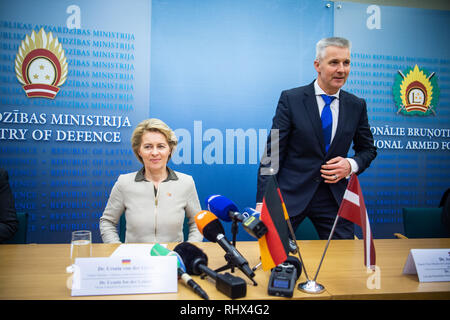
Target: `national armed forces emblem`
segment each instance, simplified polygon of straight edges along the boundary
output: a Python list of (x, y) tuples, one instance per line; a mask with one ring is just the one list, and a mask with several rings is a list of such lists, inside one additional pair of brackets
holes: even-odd
[(436, 109), (439, 98), (439, 90), (436, 77), (434, 72), (430, 73), (424, 69), (421, 70), (416, 64), (413, 68), (409, 68), (403, 71), (398, 70), (398, 74), (396, 74), (393, 87), (393, 92), (395, 104), (398, 109), (397, 114), (401, 113), (408, 115), (426, 116), (431, 114), (436, 115)]
[(68, 66), (63, 48), (56, 37), (54, 37), (50, 31), (47, 35), (42, 27), (38, 33), (34, 31), (23, 40), (18, 50), (15, 61), (15, 70), (17, 79), (21, 83), (28, 98), (39, 97), (53, 99), (59, 91), (59, 87), (66, 81), (68, 73)]

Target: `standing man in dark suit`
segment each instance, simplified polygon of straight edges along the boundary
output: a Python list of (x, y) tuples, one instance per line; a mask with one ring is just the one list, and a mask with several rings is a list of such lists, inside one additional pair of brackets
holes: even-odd
[(13, 195), (12, 194), (8, 179), (8, 174), (6, 170), (0, 168), (0, 243), (2, 243), (13, 237), (18, 228), (18, 221), (15, 208)]
[[(345, 83), (350, 71), (350, 54), (351, 44), (347, 39), (334, 37), (320, 40), (316, 46), (316, 57), (314, 65), (318, 78), (309, 85), (282, 91), (273, 121), (271, 133), (268, 138), (265, 156), (262, 158), (258, 174), (256, 209), (260, 211), (268, 175), (275, 173), (294, 231), (306, 216), (311, 219), (321, 239), (328, 239), (348, 182), (347, 178), (353, 173), (360, 174), (368, 167), (377, 154), (368, 120), (366, 104), (364, 100), (340, 89)], [(334, 235), (336, 239), (350, 239), (354, 237), (353, 223), (339, 218)], [(353, 142), (354, 154), (351, 158), (346, 156)]]

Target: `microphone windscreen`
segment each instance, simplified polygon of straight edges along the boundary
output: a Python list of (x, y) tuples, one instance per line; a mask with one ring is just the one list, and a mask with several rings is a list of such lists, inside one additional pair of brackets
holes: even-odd
[(206, 239), (212, 242), (216, 242), (217, 235), (225, 233), (224, 229), (222, 225), (215, 215), (209, 211), (205, 210), (201, 210), (195, 217), (196, 224), (199, 230), (203, 235)]
[(234, 212), (238, 212), (239, 211), (237, 207), (232, 201), (225, 197), (220, 195), (212, 195), (205, 200), (205, 203), (209, 211), (210, 211), (214, 214), (220, 219), (226, 221), (231, 221), (231, 216), (230, 218), (229, 213), (230, 211)]
[(181, 270), (186, 271), (186, 267), (185, 267), (183, 259), (175, 252), (170, 250), (163, 246), (158, 243), (155, 243), (150, 251), (150, 255), (153, 256), (177, 256), (177, 267), (183, 269)]
[(206, 267), (208, 263), (208, 258), (206, 254), (202, 250), (191, 243), (187, 242), (182, 242), (175, 247), (173, 251), (175, 251), (182, 258), (185, 263), (186, 268), (186, 272), (191, 275), (199, 275), (202, 273), (197, 267), (198, 264), (204, 264)]
[(171, 251), (165, 247), (159, 244), (160, 243), (155, 243), (150, 251), (150, 255), (153, 256), (167, 256)]

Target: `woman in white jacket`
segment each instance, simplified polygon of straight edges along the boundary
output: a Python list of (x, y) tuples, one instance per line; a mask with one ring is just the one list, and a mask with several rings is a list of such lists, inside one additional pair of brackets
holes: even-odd
[[(103, 243), (120, 243), (117, 228), (121, 215), (125, 213), (126, 223), (125, 242), (141, 243), (150, 242), (161, 242), (202, 241), (203, 237), (197, 228), (194, 217), (201, 209), (194, 181), (191, 176), (170, 169), (167, 164), (177, 144), (177, 139), (174, 133), (162, 120), (152, 118), (142, 121), (134, 130), (131, 140), (134, 153), (143, 166), (139, 171), (120, 175), (113, 187), (99, 225)], [(186, 216), (189, 222), (189, 234), (188, 239), (183, 239), (183, 224)]]

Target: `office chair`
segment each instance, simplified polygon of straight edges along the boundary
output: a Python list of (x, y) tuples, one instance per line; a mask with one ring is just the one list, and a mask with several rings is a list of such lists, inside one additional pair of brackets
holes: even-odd
[(296, 239), (297, 240), (319, 240), (319, 237), (315, 228), (311, 220), (307, 217), (306, 217), (298, 227), (295, 233)]
[(120, 219), (119, 224), (119, 237), (121, 242), (124, 243), (125, 243), (126, 224), (125, 214), (123, 213)]
[(400, 233), (393, 233), (396, 237), (401, 239), (410, 238), (443, 238), (450, 237), (449, 233), (446, 229), (441, 220), (442, 208), (437, 208), (433, 207), (431, 208), (402, 208), (404, 235)]
[(26, 244), (27, 242), (27, 236), (28, 218), (28, 214), (24, 212), (17, 212), (16, 214), (19, 222), (18, 229), (12, 238), (5, 242), (5, 244)]

